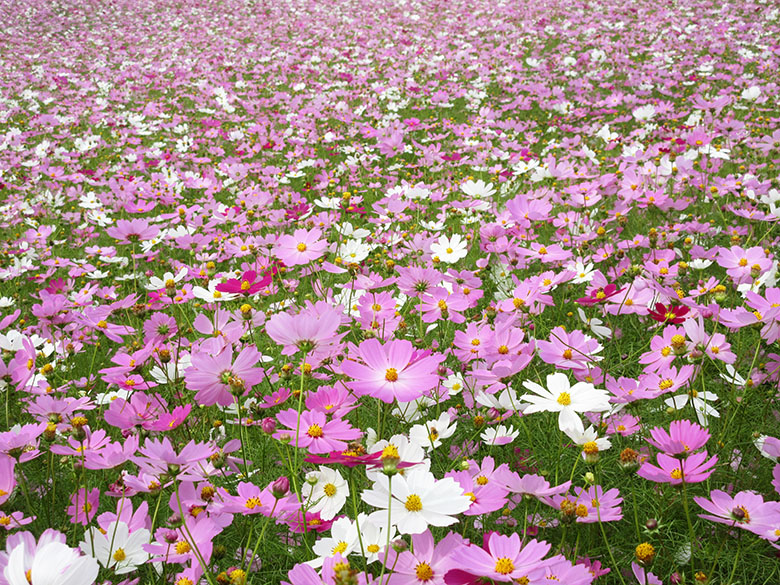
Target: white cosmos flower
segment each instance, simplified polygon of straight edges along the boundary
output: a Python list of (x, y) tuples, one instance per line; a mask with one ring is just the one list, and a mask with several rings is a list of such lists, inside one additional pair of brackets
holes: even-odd
[(717, 394), (710, 392), (700, 392), (692, 391), (693, 397), (687, 393), (671, 397), (664, 401), (666, 405), (676, 410), (680, 410), (686, 406), (690, 399), (699, 423), (702, 427), (707, 427), (709, 418), (710, 417), (720, 418), (720, 413), (708, 403), (718, 399)]
[(641, 121), (648, 120), (654, 117), (656, 113), (655, 107), (651, 104), (647, 104), (647, 105), (639, 107), (633, 110), (632, 114), (636, 120)]
[(603, 321), (597, 318), (588, 318), (585, 314), (582, 308), (578, 308), (578, 314), (581, 321), (588, 326), (589, 329), (599, 338), (611, 337), (612, 333), (611, 329), (603, 325)]
[(371, 489), (365, 491), (360, 495), (363, 502), (380, 509), (369, 515), (369, 519), (380, 525), (387, 522), (389, 505), (390, 524), (396, 526), (400, 534), (420, 534), (426, 531), (429, 526), (450, 526), (458, 521), (457, 515), (467, 510), (471, 505), (471, 500), (453, 478), (436, 479), (428, 470), (411, 468), (404, 476), (394, 475), (391, 481), (387, 475), (379, 475)]
[(330, 531), (330, 536), (326, 536), (319, 539), (311, 549), (318, 557), (305, 563), (317, 569), (322, 566), (325, 560), (339, 554), (345, 558), (356, 551), (359, 551), (359, 541), (357, 528), (352, 520), (348, 516), (343, 516), (335, 521), (332, 525)]
[(451, 417), (446, 411), (439, 416), (437, 420), (431, 421), (411, 427), (409, 434), (410, 441), (415, 443), (425, 449), (438, 448), (441, 444), (441, 440), (449, 437), (454, 434), (456, 427), (456, 423), (451, 423)]
[(166, 287), (169, 283), (177, 284), (182, 280), (187, 273), (187, 268), (181, 268), (175, 276), (170, 272), (166, 272), (161, 279), (155, 276), (151, 276), (149, 284), (146, 285), (145, 289), (156, 291)]
[(519, 434), (519, 431), (510, 426), (500, 425), (497, 427), (491, 427), (486, 429), (480, 436), (483, 441), (488, 445), (505, 445), (514, 441)]
[(386, 518), (382, 523), (378, 523), (372, 520), (366, 514), (362, 513), (358, 515), (357, 527), (360, 533), (360, 540), (362, 540), (364, 554), (367, 564), (379, 560), (379, 554), (383, 551), (387, 544), (388, 540), (391, 542), (397, 538), (397, 529), (393, 526), (389, 527), (390, 533), (388, 539), (388, 528), (386, 524)]
[(149, 542), (150, 532), (143, 528), (130, 532), (127, 523), (114, 521), (109, 525), (105, 534), (93, 526), (85, 536), (85, 540), (81, 542), (79, 546), (83, 552), (97, 559), (101, 565), (114, 571), (118, 575), (131, 572), (146, 561), (150, 556), (141, 547)]
[(304, 501), (310, 503), (308, 511), (314, 513), (319, 512), (322, 520), (332, 520), (343, 507), (350, 492), (347, 483), (337, 471), (321, 465), (318, 471), (314, 471), (307, 474), (307, 481), (302, 487), (302, 494)]
[(486, 183), (481, 179), (477, 181), (470, 180), (463, 183), (460, 187), (463, 192), (470, 197), (479, 198), (479, 199), (492, 197), (496, 191), (494, 185)]
[[(423, 448), (417, 443), (410, 440), (404, 435), (399, 434), (393, 436), (388, 440), (379, 440), (367, 448), (370, 453), (382, 453), (383, 457), (397, 457), (402, 462), (416, 464), (414, 467), (422, 467), (426, 469), (430, 468), (430, 460), (426, 458)], [(375, 481), (378, 476), (382, 474), (382, 469), (366, 469), (366, 475), (370, 480)], [(405, 474), (407, 468), (399, 469), (399, 474)]]
[(371, 246), (363, 241), (356, 239), (348, 239), (338, 247), (337, 254), (345, 263), (357, 263), (366, 259), (371, 251)]
[(599, 438), (595, 428), (591, 425), (582, 432), (572, 429), (564, 428), (563, 430), (572, 441), (577, 445), (583, 448), (582, 453), (583, 458), (587, 460), (590, 457), (596, 456), (599, 452), (607, 450), (611, 447), (611, 443), (608, 438), (604, 437)]
[(702, 270), (708, 268), (712, 264), (712, 260), (702, 259), (694, 259), (688, 262), (689, 267), (698, 270)]
[(93, 585), (98, 575), (99, 565), (92, 557), (80, 555), (78, 551), (67, 546), (64, 542), (54, 541), (44, 542), (45, 533), (35, 548), (28, 549), (29, 542), (24, 540), (11, 550), (8, 556), (4, 575), (9, 585)]
[(577, 284), (589, 282), (593, 279), (594, 267), (593, 263), (584, 264), (582, 261), (577, 261), (565, 267), (569, 270), (575, 273), (576, 275), (570, 282)]
[(609, 394), (606, 390), (596, 389), (591, 383), (579, 382), (571, 387), (568, 376), (559, 372), (547, 376), (547, 389), (532, 381), (523, 382), (523, 386), (534, 393), (522, 395), (520, 399), (530, 403), (524, 411), (525, 416), (536, 412), (559, 412), (558, 424), (561, 430), (573, 429), (584, 433), (584, 425), (577, 413), (592, 412), (604, 412), (610, 410)]
[(437, 242), (433, 243), (430, 247), (432, 255), (441, 261), (447, 263), (454, 263), (465, 257), (468, 253), (467, 242), (460, 234), (456, 234), (449, 238), (444, 235), (440, 236)]
[(195, 297), (209, 303), (233, 300), (238, 294), (217, 291), (216, 287), (221, 283), (217, 280), (213, 280), (208, 283), (208, 288), (197, 286), (193, 287), (192, 292)]

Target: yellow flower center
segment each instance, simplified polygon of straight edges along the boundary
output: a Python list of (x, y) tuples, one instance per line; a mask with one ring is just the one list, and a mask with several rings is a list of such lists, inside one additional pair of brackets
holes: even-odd
[(410, 494), (407, 498), (405, 503), (405, 507), (407, 511), (412, 512), (418, 512), (422, 510), (422, 504), (421, 499), (418, 495), (414, 494)]
[(652, 544), (645, 542), (638, 545), (635, 550), (635, 554), (637, 559), (640, 563), (647, 563), (654, 559), (655, 554), (655, 550)]
[(593, 455), (598, 453), (599, 449), (597, 443), (594, 441), (587, 441), (583, 446), (582, 451), (587, 455)]
[(525, 304), (525, 300), (520, 298), (514, 298), (513, 300), (513, 304), (516, 309), (518, 309), (524, 305)]
[(576, 506), (575, 510), (575, 514), (579, 517), (586, 517), (588, 514), (588, 510), (587, 506), (583, 504), (580, 504)]
[(674, 479), (681, 479), (683, 475), (682, 471), (680, 468), (676, 468), (671, 471), (670, 476)]
[(261, 506), (261, 500), (257, 497), (252, 497), (248, 499), (247, 499), (245, 503), (246, 508), (251, 510), (257, 507)]
[(500, 345), (497, 350), (499, 354), (505, 355), (509, 353), (509, 348), (505, 345)]
[(571, 404), (571, 399), (570, 394), (566, 392), (562, 392), (557, 399), (557, 402), (563, 406), (567, 406)]
[(177, 554), (185, 554), (190, 552), (191, 548), (189, 544), (185, 541), (178, 541), (175, 545), (175, 550)]
[(97, 327), (101, 328), (106, 329), (108, 325), (106, 321), (105, 320), (101, 320), (97, 323)]
[(126, 555), (125, 551), (121, 548), (118, 548), (111, 557), (117, 562), (120, 562), (126, 559)]
[(432, 579), (434, 575), (433, 571), (429, 564), (425, 562), (421, 562), (416, 566), (415, 571), (416, 578), (420, 581), (424, 582), (428, 581)]
[(442, 311), (446, 311), (448, 307), (447, 304), (444, 300), (440, 300), (437, 304), (440, 310)]
[(446, 251), (446, 253), (451, 254), (453, 253), (453, 249), (451, 248), (447, 248)]
[(251, 286), (251, 285), (248, 281), (244, 280), (241, 284), (241, 290), (244, 291), (248, 290)]
[(569, 349), (567, 349), (563, 352), (562, 356), (566, 359), (571, 359), (573, 355), (573, 352)]
[(659, 384), (659, 389), (662, 390), (666, 390), (672, 387), (673, 385), (673, 381), (669, 379), (663, 379)]
[(312, 424), (307, 431), (307, 435), (313, 438), (318, 438), (323, 437), (324, 433), (321, 427), (316, 424)]
[(297, 245), (297, 249), (299, 252), (303, 252), (306, 251), (307, 247), (306, 244), (302, 243), (300, 243)]
[(400, 458), (398, 450), (396, 446), (392, 444), (389, 444), (382, 450), (381, 459), (392, 458)]
[(343, 541), (340, 541), (337, 545), (333, 547), (332, 551), (332, 555), (339, 554), (343, 553), (347, 548), (347, 543)]
[(489, 481), (488, 478), (483, 475), (480, 475), (476, 477), (475, 481), (478, 485), (482, 486), (486, 485)]
[(336, 494), (337, 490), (336, 486), (331, 483), (327, 483), (323, 488), (323, 491), (327, 497), (332, 497)]
[(672, 350), (671, 349), (671, 348), (667, 346), (663, 348), (662, 347), (661, 353), (663, 357), (666, 357), (670, 355)]
[(513, 563), (510, 558), (505, 557), (501, 557), (496, 560), (494, 571), (499, 574), (506, 575), (511, 573), (516, 569)]
[(373, 544), (367, 546), (367, 551), (373, 554), (377, 553), (380, 549), (379, 545)]
[(738, 265), (741, 267), (743, 267), (747, 265), (748, 263), (747, 259), (743, 258), (739, 260)]
[(385, 375), (385, 379), (390, 382), (395, 382), (397, 381), (399, 377), (396, 368), (388, 368)]

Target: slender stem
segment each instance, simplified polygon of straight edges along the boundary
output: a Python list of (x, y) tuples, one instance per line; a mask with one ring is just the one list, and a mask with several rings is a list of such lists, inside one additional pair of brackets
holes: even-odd
[(388, 475), (388, 510), (387, 533), (385, 553), (383, 560), (382, 567), (378, 583), (379, 585), (383, 585), (383, 579), (387, 566), (387, 558), (389, 551), (390, 544), (391, 524), (392, 493), (392, 475)]
[[(267, 518), (260, 533), (256, 542), (252, 549), (252, 553), (247, 567), (247, 572), (251, 571), (252, 564), (256, 554), (258, 548), (266, 530), (275, 511), (276, 507), (278, 503), (278, 499), (276, 499), (272, 508), (271, 512)], [(254, 578), (254, 574), (252, 580), (252, 582)]]

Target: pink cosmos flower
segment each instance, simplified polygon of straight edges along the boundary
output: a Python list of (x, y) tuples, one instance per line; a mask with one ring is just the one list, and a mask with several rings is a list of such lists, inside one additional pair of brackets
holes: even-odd
[(223, 529), (205, 514), (201, 514), (196, 518), (186, 517), (184, 527), (173, 530), (165, 528), (160, 528), (155, 531), (155, 541), (142, 547), (147, 552), (152, 555), (151, 562), (177, 563), (182, 564), (189, 562), (193, 566), (199, 565), (199, 561), (196, 555), (196, 550), (206, 563), (210, 561), (213, 549), (213, 540)]
[(121, 219), (117, 221), (115, 226), (109, 227), (106, 231), (107, 235), (116, 239), (121, 244), (128, 244), (140, 241), (147, 241), (153, 239), (158, 235), (160, 228), (154, 225), (150, 225), (148, 221), (144, 219), (125, 220)]
[(460, 486), (463, 490), (465, 494), (471, 498), (471, 505), (468, 510), (464, 511), (464, 515), (478, 515), (487, 514), (503, 508), (506, 503), (506, 498), (507, 492), (496, 482), (491, 482), (483, 483), (475, 478), (467, 471), (456, 471), (445, 473), (445, 477), (452, 477)]
[(292, 355), (299, 351), (309, 353), (321, 347), (337, 342), (343, 336), (336, 336), (336, 332), (341, 324), (341, 313), (326, 303), (318, 303), (296, 314), (284, 313), (279, 313), (271, 317), (265, 324), (266, 332), (277, 344), (284, 346), (282, 351), (283, 355)]
[(394, 567), (393, 572), (389, 579), (388, 585), (445, 585), (445, 575), (449, 569), (460, 564), (455, 562), (457, 551), (464, 546), (462, 537), (456, 533), (451, 532), (436, 544), (431, 532), (428, 530), (422, 533), (412, 535), (413, 549), (398, 553), (391, 547), (385, 559), (380, 555), (380, 560), (386, 560), (388, 566)]
[(282, 235), (277, 241), (273, 250), (275, 255), (287, 266), (304, 265), (322, 256), (327, 246), (327, 241), (322, 239), (322, 231), (316, 228), (310, 231), (303, 229), (297, 229), (292, 235), (288, 234)]
[(553, 507), (560, 510), (563, 502), (567, 502), (569, 506), (573, 506), (577, 523), (592, 523), (622, 520), (622, 512), (620, 505), (623, 500), (619, 496), (619, 491), (616, 487), (605, 492), (601, 486), (596, 485), (584, 489), (580, 487), (574, 487), (574, 498), (566, 495), (552, 497), (545, 502)]
[(241, 396), (263, 379), (263, 369), (253, 367), (262, 357), (255, 347), (250, 345), (245, 347), (236, 357), (234, 362), (232, 347), (225, 347), (216, 357), (204, 352), (193, 353), (191, 357), (192, 366), (185, 371), (185, 381), (188, 389), (196, 391), (195, 400), (204, 405), (213, 405), (228, 406), (236, 400), (235, 396)]
[(647, 439), (647, 442), (668, 455), (679, 455), (692, 453), (705, 445), (710, 437), (710, 433), (705, 429), (693, 422), (683, 419), (674, 421), (670, 424), (668, 432), (662, 428), (657, 427), (650, 430), (651, 438)]
[(67, 513), (70, 517), (71, 523), (78, 524), (85, 526), (91, 521), (97, 512), (99, 504), (100, 489), (94, 488), (88, 492), (83, 488), (79, 488), (76, 493), (71, 496)]
[(708, 455), (707, 451), (691, 454), (687, 459), (678, 459), (662, 453), (657, 453), (657, 466), (647, 462), (643, 463), (637, 472), (639, 476), (657, 483), (669, 483), (673, 485), (679, 485), (683, 483), (699, 483), (705, 481), (713, 472), (713, 468), (718, 460), (717, 454), (707, 460)]
[(511, 582), (524, 578), (532, 581), (544, 575), (543, 557), (549, 552), (551, 545), (534, 539), (523, 544), (517, 532), (507, 536), (493, 532), (484, 536), (484, 549), (474, 545), (462, 547), (457, 553), (459, 568), (448, 571), (445, 579), (448, 584), (459, 583), (469, 583), (473, 581), (472, 577), (486, 578), (501, 582)]
[(639, 585), (663, 585), (663, 582), (654, 574), (646, 571), (642, 566), (635, 562), (632, 562), (632, 571)]
[(644, 353), (640, 356), (639, 363), (646, 365), (645, 372), (653, 372), (670, 366), (678, 354), (684, 354), (687, 348), (685, 329), (682, 327), (677, 327), (673, 325), (669, 325), (664, 328), (661, 336), (656, 335), (651, 340), (650, 347), (650, 351)]
[(317, 454), (335, 451), (343, 451), (347, 446), (347, 442), (362, 437), (362, 432), (358, 429), (353, 428), (348, 421), (336, 418), (329, 420), (323, 412), (317, 411), (307, 411), (301, 412), (300, 417), (295, 409), (289, 409), (277, 413), (277, 421), (288, 428), (277, 431), (273, 437), (279, 439), (283, 436), (290, 436), (292, 445), (299, 448), (307, 448), (309, 452)]
[(404, 340), (392, 340), (383, 346), (378, 340), (372, 338), (362, 342), (359, 347), (352, 346), (352, 354), (360, 358), (365, 364), (350, 360), (343, 361), (341, 367), (344, 374), (353, 379), (346, 385), (359, 396), (368, 395), (388, 403), (398, 400), (400, 402), (409, 402), (419, 398), (437, 386), (439, 382), (437, 367), (444, 360), (444, 355), (429, 355), (415, 350), (411, 342)]
[(732, 497), (722, 490), (711, 490), (710, 499), (699, 497), (693, 498), (696, 503), (710, 514), (700, 514), (699, 517), (747, 530), (763, 537), (769, 530), (780, 523), (780, 502), (765, 502), (762, 496), (750, 491), (741, 491)]
[(746, 250), (738, 246), (733, 246), (730, 248), (721, 248), (717, 257), (717, 261), (720, 266), (726, 269), (727, 274), (738, 284), (750, 282), (772, 267), (772, 260), (765, 255), (763, 247), (755, 246)]
[[(25, 516), (23, 512), (11, 512), (10, 514), (6, 514), (0, 511), (0, 527), (8, 532), (14, 530), (16, 530), (22, 526), (30, 524), (35, 520), (36, 516), (29, 517)], [(2, 559), (0, 559), (0, 575), (2, 575)], [(2, 554), (0, 551), (0, 557)]]
[(215, 452), (216, 448), (206, 443), (197, 443), (192, 440), (177, 453), (169, 438), (165, 437), (161, 440), (147, 438), (143, 446), (137, 450), (141, 454), (133, 457), (132, 461), (138, 465), (140, 472), (157, 477), (164, 474), (176, 475), (183, 480), (200, 478), (196, 468), (198, 463), (207, 459)]
[(533, 474), (529, 474), (521, 476), (515, 472), (501, 474), (498, 479), (505, 489), (514, 494), (521, 495), (528, 495), (542, 500), (548, 497), (561, 494), (567, 492), (571, 484), (570, 480), (552, 488), (549, 483), (544, 477)]
[(539, 356), (544, 362), (552, 364), (561, 369), (587, 369), (589, 365), (593, 365), (604, 358), (595, 354), (601, 351), (602, 347), (597, 340), (586, 335), (579, 330), (575, 330), (570, 333), (566, 331), (561, 327), (556, 327), (551, 330), (549, 341), (540, 340), (536, 342)]
[(0, 454), (0, 506), (8, 500), (16, 485), (15, 474), (15, 462), (11, 457)]
[(445, 320), (455, 323), (461, 323), (465, 322), (465, 318), (461, 313), (469, 308), (469, 302), (463, 294), (454, 292), (450, 293), (443, 287), (436, 287), (429, 293), (422, 294), (418, 309), (422, 314), (422, 320), (426, 323), (432, 323), (439, 320)]

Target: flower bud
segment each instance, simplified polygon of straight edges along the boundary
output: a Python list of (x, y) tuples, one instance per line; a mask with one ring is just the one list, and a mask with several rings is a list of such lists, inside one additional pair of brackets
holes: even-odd
[(276, 420), (271, 417), (265, 417), (261, 423), (261, 427), (264, 433), (268, 434), (272, 434), (276, 431), (277, 425)]
[(272, 493), (276, 499), (280, 499), (289, 493), (290, 485), (289, 479), (285, 476), (279, 478), (273, 482), (271, 487)]

